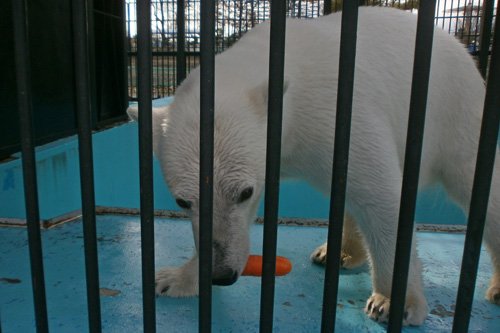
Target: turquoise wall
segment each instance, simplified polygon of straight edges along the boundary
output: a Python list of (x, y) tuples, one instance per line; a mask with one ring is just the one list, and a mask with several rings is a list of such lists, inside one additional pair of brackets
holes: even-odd
[[(95, 171), (96, 204), (102, 206), (139, 208), (138, 136), (136, 123), (128, 123), (97, 133), (93, 135)], [(59, 216), (72, 211), (80, 209), (80, 192), (77, 142), (76, 137), (72, 137), (37, 148), (37, 168), (39, 184), (40, 213), (42, 220)], [(297, 181), (282, 182), (280, 197), (280, 216), (285, 217), (314, 218), (327, 218), (329, 205), (328, 199), (304, 183)], [(0, 164), (0, 218), (24, 218), (23, 184), (20, 158)], [(419, 194), (416, 222), (427, 223), (460, 224), (466, 221), (460, 209), (451, 202), (439, 186)], [(163, 180), (158, 163), (155, 159), (154, 167), (155, 209), (178, 209)], [(261, 204), (259, 216), (264, 212)], [(165, 103), (165, 100), (161, 100), (155, 104)]]
[[(139, 176), (137, 123), (128, 123), (93, 135), (94, 152), (96, 204), (102, 206), (139, 208)], [(48, 145), (37, 148), (37, 172), (39, 184), (40, 214), (42, 219), (47, 219), (80, 209), (80, 188), (77, 141), (74, 136)], [(328, 200), (305, 184), (298, 182), (287, 182), (282, 185), (280, 205), (281, 216), (296, 217), (323, 218), (328, 216)], [(23, 182), (20, 158), (12, 161), (0, 164), (0, 218), (24, 218)], [(158, 162), (155, 158), (154, 169), (155, 209), (178, 209), (163, 180)]]

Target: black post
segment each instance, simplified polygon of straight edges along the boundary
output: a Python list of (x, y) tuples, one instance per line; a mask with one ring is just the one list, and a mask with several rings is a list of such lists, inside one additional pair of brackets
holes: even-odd
[(331, 13), (332, 11), (332, 1), (335, 1), (333, 0), (325, 0), (324, 2), (324, 6), (323, 15), (327, 15)]
[(98, 258), (97, 249), (95, 203), (92, 140), (92, 131), (90, 77), (87, 20), (88, 9), (86, 0), (74, 0), (72, 5), (75, 72), (76, 98), (76, 108), (78, 124), (78, 134), (81, 190), (82, 204), (82, 214), (84, 238), (85, 263), (89, 328), (90, 332), (101, 332), (101, 318), (99, 284)]
[(152, 55), (151, 32), (151, 0), (137, 1), (138, 52), (137, 59), (138, 94), (139, 122), (140, 193), (141, 233), (142, 273), (144, 332), (156, 332), (155, 296), (154, 248), (154, 216), (152, 146)]
[[(490, 190), (497, 146), (497, 140), (499, 132), (500, 118), (500, 66), (500, 25), (497, 20), (495, 27), (493, 47), (487, 83), (486, 93), (480, 138), (469, 213), (462, 263), (453, 327), (453, 333), (468, 331), (478, 266), (482, 239), (488, 204)], [(500, 15), (500, 7), (497, 7), (497, 19)]]
[(48, 326), (43, 262), (40, 228), (40, 222), (35, 154), (34, 149), (34, 140), (30, 69), (30, 61), (28, 39), (27, 0), (12, 0), (13, 16), (17, 90), (17, 98), (20, 120), (20, 125), (24, 190), (29, 248), (32, 284), (34, 301), (36, 329), (38, 333), (48, 332)]
[(215, 76), (214, 64), (215, 54), (214, 46), (215, 26), (215, 2), (211, 0), (202, 0), (201, 5), (201, 42), (200, 49), (201, 53), (200, 66), (200, 171), (199, 226), (199, 325), (199, 332), (211, 333), (212, 301), (212, 236), (213, 214), (213, 170), (214, 148), (214, 124)]
[(264, 224), (263, 247), (263, 268), (260, 311), (260, 332), (272, 332), (273, 324), (276, 254), (278, 206), (279, 200), (279, 187), (281, 144), (284, 82), (285, 47), (286, 13), (286, 1), (271, 1), (270, 52), (269, 61), (268, 108), (265, 191)]
[(388, 332), (400, 332), (402, 327), (409, 269), (410, 263), (414, 225), (414, 220), (418, 186), (425, 119), (431, 59), (434, 28), (434, 17), (436, 0), (420, 1), (418, 16), (412, 83), (408, 126), (402, 188), (394, 266), (391, 294), (391, 306), (389, 318)]
[(177, 85), (180, 85), (186, 76), (186, 65), (185, 42), (185, 0), (177, 0), (177, 15), (176, 19), (177, 27), (177, 41), (176, 64), (176, 69)]
[(335, 331), (335, 325), (338, 290), (340, 258), (346, 191), (352, 108), (352, 102), (355, 66), (356, 45), (358, 14), (358, 5), (356, 1), (344, 0), (343, 4), (339, 64), (339, 72), (337, 96), (337, 106), (335, 130), (334, 157), (333, 164), (328, 235), (328, 251), (325, 275), (321, 331), (325, 333)]
[(485, 79), (487, 71), (488, 64), (489, 50), (491, 38), (492, 23), (494, 7), (494, 0), (484, 0), (483, 4), (481, 20), (480, 40), (479, 51), (479, 66), (481, 74)]
[(127, 24), (127, 34), (128, 34), (126, 38), (128, 41), (128, 51), (126, 55), (124, 56), (128, 57), (128, 93), (127, 91), (128, 100), (130, 100), (134, 99), (133, 94), (133, 89), (136, 84), (135, 80), (133, 80), (133, 63), (132, 59), (135, 55), (135, 52), (133, 52), (132, 47), (131, 37), (130, 33), (131, 29), (131, 25), (130, 8), (131, 4), (127, 2), (126, 7), (127, 13), (126, 17), (128, 17)]

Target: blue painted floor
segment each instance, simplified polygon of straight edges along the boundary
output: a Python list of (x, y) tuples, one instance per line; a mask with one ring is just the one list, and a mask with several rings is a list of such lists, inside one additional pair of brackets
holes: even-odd
[[(103, 324), (103, 332), (142, 332), (141, 270), (140, 265), (140, 227), (138, 218), (130, 216), (98, 216), (100, 279), (103, 295), (101, 299)], [(279, 230), (278, 254), (289, 258), (294, 266), (291, 274), (276, 279), (275, 332), (319, 332), (320, 323), (324, 269), (311, 263), (308, 258), (310, 252), (326, 238), (326, 228), (281, 226)], [(50, 332), (88, 332), (87, 324), (82, 229), (82, 223), (79, 220), (42, 231)], [(459, 234), (418, 233), (419, 248), (425, 267), (425, 285), (431, 312), (424, 326), (417, 328), (406, 328), (404, 332), (449, 332), (450, 328), (464, 237)], [(35, 332), (26, 233), (25, 228), (0, 228), (0, 314), (3, 333)], [(213, 332), (257, 332), (259, 318), (260, 278), (242, 277), (234, 286), (213, 288)], [(337, 332), (384, 332), (385, 327), (366, 318), (362, 310), (366, 299), (370, 294), (370, 279), (367, 267), (351, 272), (343, 272), (340, 281), (337, 322)], [(193, 253), (193, 243), (189, 221), (156, 219), (156, 267), (181, 264)], [(198, 298), (173, 299), (161, 297), (157, 299), (157, 332), (197, 332)], [(491, 268), (485, 251), (481, 259), (470, 332), (500, 332), (500, 307), (489, 304), (484, 298)], [(261, 253), (262, 226), (256, 224), (252, 229), (252, 253)]]

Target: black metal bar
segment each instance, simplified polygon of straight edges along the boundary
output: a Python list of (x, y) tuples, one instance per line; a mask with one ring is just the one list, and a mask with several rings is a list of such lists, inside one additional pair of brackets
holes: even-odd
[[(216, 32), (218, 36), (222, 36), (223, 37), (225, 34), (225, 30), (226, 26), (225, 21), (226, 23), (226, 17), (222, 16), (222, 18), (218, 20), (217, 21), (217, 28)], [(219, 42), (216, 45), (216, 52), (222, 52), (225, 48), (225, 44), (226, 44), (223, 38), (219, 38)], [(218, 12), (221, 4), (223, 8), (225, 4), (218, 1), (216, 3), (216, 11)], [(224, 9), (225, 8), (221, 9), (224, 10)]]
[(332, 1), (326, 0), (328, 1), (324, 1), (323, 15), (327, 15), (331, 13), (332, 11)]
[(16, 67), (17, 99), (20, 121), (20, 126), (24, 190), (29, 248), (30, 262), (35, 314), (36, 328), (38, 333), (48, 332), (48, 326), (43, 262), (40, 228), (40, 222), (37, 180), (33, 122), (30, 68), (30, 60), (28, 40), (27, 0), (12, 0), (15, 55)]
[(215, 37), (215, 2), (211, 0), (202, 0), (201, 5), (201, 43), (200, 48), (201, 54), (200, 67), (200, 165), (199, 234), (199, 332), (211, 333), (212, 301), (212, 236), (213, 214), (213, 169), (214, 147), (214, 112), (215, 90)]
[(90, 78), (87, 19), (88, 8), (86, 0), (73, 0), (72, 4), (75, 74), (76, 98), (76, 110), (77, 114), (81, 195), (82, 199), (82, 213), (84, 240), (85, 263), (89, 328), (90, 332), (101, 332), (101, 314), (100, 305), (98, 261), (96, 231), (95, 198), (92, 141), (92, 132)]
[[(127, 18), (127, 9), (128, 5), (125, 1), (121, 3), (122, 23), (123, 24), (122, 28), (124, 33), (122, 37), (123, 47), (124, 52), (122, 53), (123, 61), (123, 69), (122, 67), (123, 72), (122, 91), (123, 92), (122, 99), (124, 106), (128, 106), (129, 100), (129, 82), (128, 75), (129, 69), (128, 63), (131, 59), (129, 58), (127, 53), (129, 44), (130, 44), (129, 37), (129, 32), (127, 31), (127, 27), (129, 24)], [(96, 81), (95, 78), (94, 76), (94, 81)]]
[(251, 27), (253, 28), (255, 25), (255, 20), (256, 22), (255, 15), (255, 3), (253, 0), (251, 3)]
[(489, 49), (491, 40), (491, 36), (492, 24), (494, 8), (494, 0), (484, 0), (483, 4), (481, 22), (480, 38), (479, 53), (479, 66), (481, 74), (485, 79), (487, 70), (489, 53)]
[[(459, 8), (460, 6), (460, 0), (458, 0), (458, 3), (456, 9), (456, 14), (454, 17), (456, 22), (455, 27), (455, 36), (458, 38), (460, 30), (459, 25), (460, 23), (459, 18), (461, 17), (460, 14)], [(463, 30), (463, 19), (462, 21), (462, 32)]]
[[(152, 53), (153, 57), (163, 57), (167, 56), (171, 57), (176, 56), (177, 51), (153, 51)], [(187, 56), (200, 56), (200, 52), (192, 51), (186, 51), (185, 54)], [(128, 55), (131, 56), (137, 56), (137, 52), (133, 51), (132, 52), (128, 52)]]
[(344, 0), (342, 14), (338, 83), (334, 151), (334, 156), (332, 172), (332, 182), (328, 234), (328, 252), (324, 286), (321, 331), (325, 333), (335, 331), (336, 310), (338, 290), (341, 245), (346, 192), (347, 175), (351, 122), (353, 87), (354, 81), (356, 46), (358, 14), (358, 5), (356, 1)]
[[(472, 41), (471, 40), (472, 20), (472, 12), (473, 4), (474, 0), (469, 0), (469, 1), (465, 7), (464, 12), (464, 22), (466, 22), (464, 26), (466, 28), (468, 28), (464, 32), (464, 37), (467, 37), (465, 44), (468, 49)], [(470, 9), (470, 10), (467, 9), (471, 8)]]
[[(463, 43), (463, 39), (465, 35), (465, 31), (466, 13), (466, 9), (467, 5), (468, 4), (464, 3), (463, 10), (463, 12), (461, 16), (458, 11), (460, 6), (458, 7), (457, 8), (457, 16), (462, 17), (462, 23), (460, 37), (460, 39)], [(459, 3), (460, 5), (460, 2)]]
[(239, 23), (238, 30), (238, 37), (241, 37), (242, 35), (242, 22), (243, 4), (243, 0), (240, 0), (239, 3), (239, 18), (238, 25)]
[(151, 5), (150, 0), (137, 1), (138, 56), (137, 61), (139, 124), (140, 191), (141, 233), (142, 273), (144, 332), (156, 332), (155, 296), (154, 253), (154, 216), (152, 146), (152, 80)]
[[(439, 8), (439, 4), (437, 7), (436, 16), (436, 26), (438, 23), (438, 19), (441, 20), (441, 29), (444, 30), (445, 30), (444, 26), (445, 24), (445, 20), (443, 16), (442, 17), (440, 12), (438, 12)], [(447, 5), (447, 0), (444, 0), (444, 2), (443, 6), (445, 9), (448, 8)]]
[(430, 71), (431, 58), (434, 28), (435, 0), (427, 1), (421, 1), (419, 5), (417, 27), (410, 106), (403, 177), (396, 246), (393, 277), (391, 293), (391, 308), (389, 319), (388, 332), (401, 332), (405, 301), (414, 227), (414, 220), (418, 186), (424, 128)]
[(272, 1), (271, 7), (270, 45), (269, 66), (268, 103), (267, 136), (266, 161), (265, 194), (264, 219), (263, 252), (263, 270), (261, 292), (260, 315), (260, 332), (272, 332), (273, 324), (275, 277), (278, 209), (281, 145), (283, 100), (284, 86), (285, 42), (286, 16), (286, 1)]
[(177, 0), (177, 16), (176, 20), (177, 26), (177, 40), (176, 63), (176, 68), (177, 86), (185, 79), (186, 75), (186, 64), (185, 41), (185, 0)]
[[(436, 15), (438, 13), (435, 13), (434, 22), (436, 23), (434, 23), (437, 27), (438, 23)], [(438, 8), (440, 8), (441, 4), (440, 3), (441, 1), (439, 0), (435, 0), (437, 1), (436, 6)], [(445, 6), (444, 8), (446, 8)]]
[(126, 37), (128, 41), (128, 51), (126, 56), (128, 57), (128, 86), (127, 95), (129, 98), (129, 100), (133, 98), (134, 97), (132, 93), (133, 89), (133, 88), (136, 84), (134, 80), (133, 79), (133, 72), (132, 67), (133, 63), (132, 59), (132, 55), (136, 56), (136, 52), (133, 52), (132, 49), (131, 35), (130, 34), (131, 28), (130, 3), (126, 3), (127, 16), (127, 37)]
[[(478, 52), (478, 45), (477, 40), (479, 39), (480, 41), (481, 35), (477, 32), (481, 30), (480, 22), (481, 18), (480, 13), (478, 10), (475, 16), (475, 24), (473, 36), (473, 40), (474, 44), (473, 51)], [(478, 0), (477, 8), (480, 4), (480, 0)]]
[[(470, 206), (465, 243), (453, 325), (453, 332), (456, 333), (468, 331), (480, 253), (486, 215), (497, 146), (497, 140), (499, 132), (500, 118), (500, 96), (498, 92), (500, 88), (500, 24), (495, 24), (493, 48), (488, 76), (480, 139)], [(500, 18), (500, 5), (496, 15)]]
[[(94, 1), (87, 1), (87, 30), (88, 34), (87, 38), (88, 40), (88, 55), (90, 82), (89, 80), (90, 98), (91, 108), (97, 111), (91, 113), (92, 128), (96, 128), (98, 124), (101, 125), (101, 114), (97, 108), (97, 104), (96, 102), (97, 98), (96, 77), (96, 72), (95, 45), (96, 47), (95, 28), (94, 5)], [(125, 83), (124, 81), (122, 88), (125, 89)]]
[[(452, 10), (450, 10), (449, 18), (448, 33), (451, 34), (452, 30), (451, 31), (451, 26), (453, 19), (452, 21), (453, 15), (451, 14), (453, 14)], [(454, 5), (454, 0), (451, 0), (450, 8), (452, 9)], [(446, 19), (446, 12), (444, 12), (443, 15), (443, 19)], [(456, 28), (456, 23), (455, 26)], [(456, 36), (456, 31), (455, 34)]]

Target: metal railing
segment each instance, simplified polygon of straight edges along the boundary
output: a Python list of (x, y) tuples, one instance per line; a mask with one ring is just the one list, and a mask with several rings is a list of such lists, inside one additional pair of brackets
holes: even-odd
[[(177, 86), (189, 71), (199, 65), (200, 47), (200, 0), (152, 0), (153, 54), (153, 97), (158, 98), (173, 95)], [(493, 7), (499, 1), (469, 0), (436, 0), (434, 22), (436, 26), (455, 36), (468, 48), (470, 53), (478, 57), (481, 72), (484, 78), (486, 72), (491, 43), (491, 29), (494, 18)], [(215, 1), (215, 52), (220, 53), (229, 47), (245, 33), (259, 23), (270, 19), (271, 2), (267, 0), (244, 1), (240, 0)], [(126, 0), (126, 7), (128, 51), (128, 71), (129, 97), (132, 101), (137, 99), (136, 59), (137, 55), (137, 15), (135, 11), (136, 0)], [(325, 12), (334, 12), (342, 10), (342, 0), (285, 0), (285, 16), (301, 18), (317, 18)], [(420, 0), (360, 0), (359, 5), (393, 7), (414, 12)]]
[[(398, 333), (401, 329), (413, 224), (416, 187), (418, 178), (429, 72), (435, 1), (420, 1), (416, 46), (416, 53), (425, 56), (415, 58), (410, 111), (410, 120), (406, 152), (398, 238), (398, 249), (395, 261), (389, 331)], [(500, 121), (500, 99), (498, 93), (500, 86), (500, 25), (496, 24), (488, 78), (482, 129), (471, 203), (453, 331), (466, 332), (468, 328), (480, 248), (492, 175)], [(347, 176), (347, 164), (356, 44), (357, 7), (352, 1), (344, 0), (342, 20), (340, 70), (338, 89), (337, 116), (332, 193), (336, 200), (331, 203), (331, 218), (337, 222), (329, 224), (329, 248), (334, 250), (328, 257), (325, 282), (322, 324), (322, 332), (333, 332), (335, 325), (336, 297), (338, 288), (340, 237), (342, 226)], [(260, 332), (271, 332), (273, 325), (274, 287), (274, 269), (276, 252), (277, 218), (283, 85), (285, 22), (286, 7), (282, 1), (273, 1), (271, 11), (272, 21), (270, 51), (268, 139), (264, 240), (264, 271), (262, 279)], [(138, 23), (138, 50), (139, 134), (141, 166), (141, 225), (144, 332), (155, 332), (153, 189), (152, 182), (152, 75), (153, 60), (150, 23), (151, 9), (149, 1), (140, 1), (137, 9)], [(199, 331), (211, 332), (211, 290), (212, 234), (214, 102), (215, 1), (204, 0), (201, 13), (201, 95), (200, 204), (200, 213), (205, 219), (200, 225), (200, 298)], [(31, 107), (29, 56), (26, 19), (27, 1), (13, 0), (18, 99), (22, 137), (22, 156), (31, 268), (37, 332), (48, 332), (48, 326), (42, 253), (39, 225), (39, 215)], [(100, 332), (101, 326), (98, 289), (99, 285), (95, 227), (95, 215), (92, 163), (92, 139), (90, 128), (88, 92), (89, 78), (86, 21), (86, 0), (73, 0), (76, 72), (79, 83), (77, 87), (79, 140), (81, 172), (89, 325), (90, 332)]]

